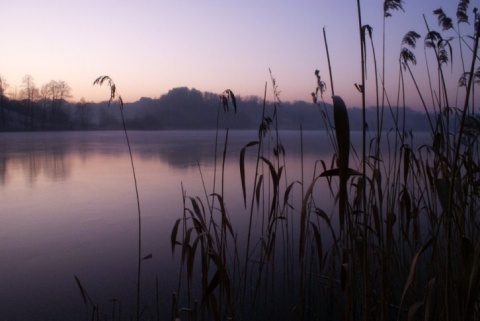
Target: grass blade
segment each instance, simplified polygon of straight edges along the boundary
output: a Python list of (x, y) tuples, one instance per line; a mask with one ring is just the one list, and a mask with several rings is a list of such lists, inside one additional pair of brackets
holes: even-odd
[(400, 303), (399, 316), (400, 318), (400, 315), (405, 297), (406, 294), (409, 288), (413, 281), (419, 257), (431, 244), (433, 242), (433, 238), (431, 238), (425, 243), (415, 255), (412, 261), (408, 278), (406, 283), (404, 287)]
[(251, 141), (245, 146), (241, 149), (240, 156), (240, 168), (241, 180), (242, 188), (244, 203), (245, 209), (246, 207), (246, 192), (245, 173), (245, 153), (247, 148), (259, 144), (259, 142), (257, 141)]

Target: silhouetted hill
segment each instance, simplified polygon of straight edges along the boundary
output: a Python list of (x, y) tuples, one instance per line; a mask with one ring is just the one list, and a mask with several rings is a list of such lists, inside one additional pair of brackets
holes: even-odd
[[(174, 130), (197, 129), (215, 129), (218, 123), (219, 128), (240, 129), (258, 129), (261, 122), (264, 102), (258, 97), (236, 97), (236, 113), (233, 107), (233, 101), (229, 100), (228, 110), (224, 109), (219, 94), (203, 92), (185, 87), (178, 87), (171, 90), (157, 99), (143, 97), (136, 102), (124, 104), (124, 114), (127, 127), (132, 130)], [(84, 101), (76, 103), (43, 101), (37, 101), (32, 104), (22, 101), (9, 100), (4, 97), (0, 102), (0, 129), (13, 131), (18, 130), (85, 130), (122, 129), (121, 116), (118, 102), (113, 102), (109, 107), (107, 102), (97, 103), (88, 103)], [(328, 117), (333, 120), (333, 111), (331, 105), (318, 105), (303, 101), (277, 103), (265, 102), (265, 116), (273, 121), (272, 126), (278, 125), (279, 129), (298, 129), (313, 130), (324, 129), (328, 124)], [(408, 109), (383, 108), (383, 130), (395, 129), (395, 118), (401, 126), (405, 112), (406, 130), (422, 131), (429, 130), (426, 114)], [(361, 130), (361, 108), (349, 108), (350, 126), (352, 130)], [(377, 123), (377, 110), (369, 107), (366, 111), (366, 118), (369, 129), (373, 130)]]

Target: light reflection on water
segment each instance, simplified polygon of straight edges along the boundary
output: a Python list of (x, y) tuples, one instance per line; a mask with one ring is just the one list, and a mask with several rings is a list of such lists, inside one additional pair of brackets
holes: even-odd
[[(138, 220), (134, 186), (127, 146), (123, 132), (55, 132), (51, 133), (0, 133), (0, 319), (34, 319), (65, 320), (85, 319), (82, 299), (73, 275), (77, 275), (93, 300), (109, 309), (109, 300), (115, 298), (122, 302), (124, 311), (134, 311), (136, 279)], [(151, 301), (155, 292), (155, 276), (159, 279), (161, 305), (166, 316), (170, 314), (171, 294), (176, 291), (177, 273), (171, 252), (170, 233), (176, 219), (182, 216), (182, 184), (189, 196), (204, 195), (198, 164), (210, 193), (213, 182), (215, 132), (210, 131), (130, 132), (130, 139), (133, 151), (142, 211), (143, 252), (154, 256), (143, 264), (142, 298), (145, 303)], [(225, 171), (225, 199), (233, 221), (242, 226), (245, 219), (239, 213), (244, 213), (239, 170), (239, 150), (248, 142), (258, 139), (255, 131), (230, 132)], [(304, 180), (310, 182), (316, 161), (322, 159), (330, 165), (332, 152), (328, 138), (321, 132), (304, 132)], [(286, 173), (288, 182), (301, 181), (300, 132), (285, 132), (280, 134), (286, 151)], [(253, 149), (247, 153), (247, 189), (251, 186), (255, 162)], [(333, 197), (319, 186), (317, 192), (320, 205), (333, 203)], [(221, 132), (219, 138), (219, 160), (222, 153), (225, 132)]]
[[(134, 187), (127, 147), (123, 132), (75, 132), (53, 133), (2, 133), (0, 141), (0, 193), (1, 197), (0, 240), (0, 313), (1, 319), (59, 319), (84, 319), (83, 302), (73, 275), (78, 276), (94, 301), (107, 306), (109, 299), (116, 298), (123, 302), (123, 309), (134, 311), (137, 249), (137, 217)], [(215, 132), (131, 132), (130, 136), (136, 169), (142, 209), (143, 247), (145, 254), (152, 253), (154, 258), (143, 264), (143, 299), (153, 295), (156, 275), (159, 279), (162, 306), (168, 310), (172, 291), (176, 290), (177, 273), (171, 253), (170, 234), (174, 222), (182, 213), (181, 183), (189, 195), (203, 195), (198, 163), (208, 189), (212, 186)], [(231, 196), (229, 205), (231, 212), (238, 212), (231, 207), (242, 206), (240, 188), (238, 159), (241, 147), (250, 141), (258, 139), (256, 132), (230, 132), (226, 166), (226, 194)], [(293, 142), (285, 142), (287, 151), (299, 148), (298, 133), (284, 134), (295, 138)], [(218, 156), (222, 153), (225, 132), (220, 132)], [(306, 155), (312, 154), (316, 148), (306, 143)], [(249, 167), (254, 162), (248, 161), (247, 172), (254, 173)], [(313, 139), (317, 134), (308, 134)]]

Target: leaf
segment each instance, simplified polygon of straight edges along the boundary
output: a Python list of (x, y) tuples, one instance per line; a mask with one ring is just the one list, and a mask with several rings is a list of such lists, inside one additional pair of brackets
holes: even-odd
[(382, 179), (382, 175), (379, 169), (375, 168), (373, 172), (373, 179), (375, 182), (377, 186), (377, 191), (379, 196), (379, 200), (382, 201), (383, 199)]
[(184, 263), (185, 259), (188, 259), (189, 252), (190, 250), (190, 242), (192, 231), (195, 229), (193, 228), (189, 228), (186, 232), (182, 244), (182, 254), (181, 258), (182, 264)]
[(176, 239), (180, 222), (183, 220), (181, 219), (177, 219), (172, 230), (171, 236), (171, 240), (172, 254), (173, 256), (174, 252), (176, 243)]
[(420, 256), (430, 245), (433, 241), (433, 237), (425, 243), (415, 255), (412, 261), (408, 278), (403, 290), (400, 303), (400, 311), (402, 310), (403, 302), (406, 294), (411, 284), (412, 284), (416, 268), (417, 263)]
[(363, 86), (356, 83), (354, 85), (357, 90), (361, 93), (363, 93)]
[(208, 302), (208, 306), (213, 315), (213, 320), (218, 321), (222, 320), (221, 319), (217, 301), (215, 296), (210, 294)]
[(289, 196), (290, 198), (290, 193), (295, 183), (297, 183), (302, 184), (298, 181), (293, 181), (295, 182), (290, 183), (285, 191), (284, 196), (284, 207), (288, 205), (289, 207), (293, 209), (293, 205), (292, 207), (288, 202)]
[(350, 138), (350, 131), (348, 114), (346, 106), (342, 98), (338, 96), (333, 96), (334, 121), (338, 151), (338, 158), (337, 163), (340, 171), (347, 169), (349, 164)]
[(471, 266), (471, 262), (473, 258), (474, 254), (474, 247), (471, 241), (468, 237), (464, 236), (463, 236), (459, 239), (461, 240), (460, 245), (460, 252), (462, 256), (463, 260), (463, 264), (466, 268)]
[(194, 264), (197, 246), (202, 239), (202, 236), (197, 236), (191, 247), (188, 248), (187, 265), (187, 275), (190, 280), (192, 280), (193, 272), (194, 268)]
[(263, 174), (261, 174), (257, 183), (255, 195), (256, 197), (257, 209), (259, 208), (259, 204), (260, 198), (261, 188), (263, 180)]
[(85, 307), (87, 306), (88, 302), (93, 303), (88, 294), (86, 290), (81, 283), (79, 279), (75, 274), (74, 277), (80, 290)]
[(300, 225), (299, 248), (299, 259), (303, 261), (306, 238), (307, 215), (307, 205), (311, 196), (314, 187), (317, 180), (320, 176), (317, 176), (310, 184), (306, 192), (302, 201), (302, 204), (300, 214)]
[(360, 209), (362, 207), (363, 199), (363, 191), (365, 187), (364, 185), (363, 177), (359, 177), (354, 185), (356, 187), (353, 200), (353, 209), (356, 210)]
[(278, 185), (279, 176), (280, 176), (276, 171), (274, 166), (273, 165), (269, 160), (262, 156), (259, 158), (262, 160), (268, 165), (274, 186)]
[(216, 274), (218, 273), (219, 280), (220, 286), (224, 289), (228, 303), (229, 302), (231, 301), (231, 287), (230, 278), (225, 267), (225, 262), (223, 262), (221, 257), (216, 253), (212, 251), (212, 252), (209, 253), (209, 256), (217, 267), (217, 271)]
[(203, 300), (207, 300), (211, 294), (219, 284), (220, 280), (220, 274), (218, 270), (217, 270), (214, 275), (210, 281), (206, 290), (203, 296)]
[(222, 196), (216, 193), (212, 194), (210, 194), (217, 197), (219, 201), (221, 214), (222, 216), (222, 226), (225, 226), (228, 230), (229, 231), (231, 236), (235, 236), (234, 235), (233, 229), (229, 220), (227, 214), (224, 201)]
[(406, 231), (407, 236), (409, 234), (408, 233), (412, 216), (412, 203), (410, 194), (408, 189), (404, 187), (400, 192), (399, 194), (400, 202), (400, 209), (401, 213), (405, 217)]
[(206, 226), (203, 215), (202, 211), (201, 211), (199, 206), (195, 198), (191, 197), (189, 197), (190, 200), (194, 210), (195, 215), (196, 215), (200, 222), (202, 226), (202, 227), (206, 227)]
[(151, 254), (150, 254), (146, 255), (146, 256), (141, 259), (144, 260), (152, 259), (153, 255)]
[(337, 162), (339, 178), (339, 189), (338, 193), (339, 205), (339, 217), (341, 230), (343, 230), (347, 204), (347, 183), (349, 172), (350, 135), (350, 130), (349, 119), (347, 109), (343, 99), (339, 96), (333, 96), (333, 107), (334, 121), (337, 144)]
[(332, 169), (326, 170), (320, 174), (320, 177), (326, 177), (339, 176), (339, 168), (334, 168)]
[(406, 184), (410, 167), (410, 163), (411, 149), (407, 146), (405, 146), (404, 162), (403, 166), (404, 184)]
[(318, 260), (319, 264), (319, 268), (322, 269), (323, 265), (323, 253), (321, 237), (319, 231), (318, 227), (312, 222), (310, 222), (310, 224), (313, 230), (314, 240), (315, 238), (315, 243), (317, 251)]
[[(320, 177), (326, 177), (339, 176), (339, 168), (334, 168), (332, 169), (326, 170), (320, 174)], [(347, 168), (347, 177), (352, 176), (359, 176), (362, 174), (356, 170), (349, 168)]]
[(246, 209), (246, 192), (245, 173), (245, 153), (247, 148), (256, 145), (260, 143), (257, 141), (251, 141), (241, 149), (240, 156), (240, 171), (242, 187), (243, 196), (244, 200), (244, 205)]
[[(271, 225), (269, 228), (269, 233), (271, 233), (271, 240), (267, 243), (269, 243), (267, 248), (266, 251), (266, 256), (270, 261), (273, 251), (273, 250), (275, 243), (275, 239), (276, 233), (272, 231), (274, 225), (273, 221)], [(276, 222), (276, 219), (275, 220)]]
[(438, 198), (441, 206), (444, 211), (448, 211), (449, 205), (450, 205), (449, 190), (449, 186), (450, 186), (447, 179), (443, 178), (439, 178), (435, 180), (435, 185), (437, 192)]
[(345, 291), (348, 279), (348, 263), (343, 263), (341, 267), (341, 287), (342, 291)]
[(425, 302), (424, 315), (424, 320), (430, 320), (430, 312), (432, 305), (432, 295), (434, 294), (433, 289), (435, 285), (436, 279), (437, 278), (433, 278), (429, 281), (425, 297), (424, 304)]
[(474, 315), (474, 311), (476, 311), (478, 304), (478, 299), (480, 292), (480, 242), (477, 240), (475, 247), (474, 253), (471, 266), (471, 270), (468, 276), (467, 275), (468, 280), (467, 289), (467, 295), (465, 299), (465, 310), (464, 315), (469, 316)]
[(380, 215), (378, 207), (376, 203), (373, 203), (372, 206), (372, 211), (375, 229), (376, 234), (379, 240), (382, 234), (380, 219)]
[(407, 319), (408, 321), (415, 320), (415, 315), (420, 308), (422, 307), (424, 303), (422, 302), (416, 302), (409, 308), (408, 315)]
[[(327, 224), (331, 232), (332, 236), (332, 240), (335, 241), (336, 239), (335, 232), (333, 228), (330, 220), (327, 214), (321, 209), (320, 208), (316, 208), (315, 211), (315, 213), (323, 219)], [(336, 242), (335, 243), (336, 245)]]
[(273, 187), (273, 195), (269, 217), (272, 218), (275, 212), (275, 207), (279, 196), (278, 193), (278, 189), (280, 178), (282, 173), (283, 167), (280, 167), (278, 173), (276, 172), (275, 168), (271, 162), (267, 159), (261, 155), (260, 159), (262, 159), (268, 166), (271, 174)]

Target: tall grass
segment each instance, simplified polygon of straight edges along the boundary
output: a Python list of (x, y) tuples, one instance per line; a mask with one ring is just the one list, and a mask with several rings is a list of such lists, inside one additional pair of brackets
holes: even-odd
[[(331, 106), (323, 99), (328, 87), (315, 70), (316, 86), (312, 98), (326, 126), (326, 131), (319, 134), (328, 136), (335, 152), (333, 159), (319, 159), (312, 178), (304, 177), (303, 156), (297, 168), (287, 168), (286, 154), (277, 120), (283, 109), (277, 81), (270, 71), (274, 109), (267, 115), (267, 86), (256, 140), (245, 143), (238, 156), (238, 162), (243, 213), (232, 213), (225, 190), (225, 168), (229, 144), (229, 129), (221, 142), (222, 112), (238, 111), (237, 101), (232, 90), (225, 90), (219, 98), (214, 154), (215, 158), (213, 184), (209, 187), (198, 164), (205, 192), (199, 196), (189, 196), (182, 185), (183, 213), (174, 224), (171, 235), (171, 252), (181, 258), (177, 292), (172, 295), (171, 320), (475, 320), (480, 319), (480, 221), (480, 121), (474, 87), (480, 80), (480, 70), (477, 66), (480, 31), (480, 19), (476, 9), (470, 10), (468, 0), (458, 1), (457, 27), (442, 9), (433, 10), (442, 32), (434, 31), (425, 20), (424, 52), (429, 84), (426, 92), (415, 76), (417, 42), (423, 37), (415, 31), (408, 32), (400, 42), (397, 101), (392, 103), (387, 92), (385, 69), (385, 26), (393, 11), (403, 11), (403, 0), (385, 0), (381, 68), (376, 57), (372, 28), (362, 22), (361, 1), (357, 0), (361, 78), (356, 87), (361, 95), (363, 122), (361, 146), (354, 146), (351, 141), (347, 106), (338, 92), (334, 92), (334, 78), (325, 28), (323, 32), (329, 68)], [(142, 253), (141, 214), (135, 169), (128, 133), (123, 114), (123, 103), (111, 78), (102, 75), (93, 84), (108, 83), (111, 93), (109, 104), (118, 97), (125, 136), (129, 150), (138, 208), (138, 252), (136, 320), (143, 318), (140, 291), (142, 261), (151, 257)], [(428, 117), (430, 128), (430, 142), (420, 145), (405, 120), (406, 87), (411, 83)], [(445, 74), (454, 58), (460, 56), (462, 71), (458, 79), (463, 101), (453, 104)], [(86, 319), (98, 320), (106, 317), (88, 294), (79, 278), (75, 275), (86, 309)], [(368, 93), (375, 96), (377, 112), (373, 131), (369, 131), (365, 117), (365, 98)], [(386, 112), (396, 119), (395, 128), (383, 129), (383, 119)], [(375, 75), (374, 87), (367, 86), (365, 73), (372, 68)], [(246, 228), (234, 225), (232, 217), (245, 214)], [(331, 205), (319, 203), (321, 193), (331, 193)], [(291, 181), (288, 173), (299, 169), (302, 173), (300, 181)], [(120, 319), (121, 312), (114, 301), (111, 319)], [(464, 28), (472, 16), (471, 32), (464, 35)], [(451, 39), (441, 34), (452, 30), (457, 37)], [(253, 172), (245, 165), (253, 155)], [(372, 59), (372, 67), (367, 68), (367, 51)], [(458, 41), (459, 55), (453, 50), (452, 43)]]
[[(184, 320), (422, 320), (475, 320), (480, 318), (480, 236), (479, 232), (480, 194), (480, 122), (473, 87), (480, 78), (480, 70), (477, 66), (480, 25), (477, 10), (469, 10), (469, 1), (462, 0), (457, 6), (457, 27), (441, 8), (434, 11), (443, 32), (454, 30), (458, 39), (463, 69), (459, 82), (463, 95), (462, 109), (453, 106), (444, 73), (454, 57), (450, 39), (426, 25), (425, 52), (431, 51), (434, 56), (425, 54), (427, 68), (430, 63), (436, 64), (435, 72), (428, 69), (429, 91), (425, 92), (416, 79), (414, 70), (417, 60), (414, 51), (421, 34), (411, 30), (401, 41), (397, 101), (394, 105), (388, 97), (385, 70), (385, 44), (383, 48), (382, 67), (377, 66), (375, 47), (370, 40), (376, 79), (374, 88), (367, 88), (364, 73), (367, 69), (367, 38), (372, 39), (372, 28), (362, 23), (361, 2), (357, 1), (360, 39), (362, 80), (356, 86), (362, 96), (362, 107), (365, 111), (365, 96), (371, 92), (376, 98), (377, 117), (374, 131), (369, 131), (364, 117), (360, 156), (351, 143), (347, 108), (338, 91), (333, 98), (333, 121), (323, 96), (327, 89), (319, 71), (315, 72), (317, 87), (312, 96), (324, 121), (335, 152), (333, 160), (319, 160), (323, 170), (310, 179), (289, 182), (280, 131), (276, 121), (282, 108), (277, 81), (271, 76), (274, 110), (272, 115), (263, 114), (259, 120), (258, 139), (245, 143), (238, 158), (243, 201), (248, 222), (246, 231), (236, 229), (232, 222), (223, 186), (225, 177), (214, 183), (203, 197), (183, 194), (185, 210), (172, 229), (172, 253), (180, 255), (181, 269), (179, 280), (186, 280), (174, 296), (172, 317)], [(430, 122), (431, 142), (419, 146), (404, 117), (406, 86), (411, 81)], [(386, 21), (393, 11), (403, 11), (403, 0), (384, 1), (384, 40)], [(385, 111), (396, 118), (396, 128), (382, 129)], [(318, 204), (318, 193), (333, 194), (331, 207)], [(247, 155), (255, 154), (255, 172), (247, 173), (245, 164)], [(470, 34), (463, 34), (459, 27), (469, 21), (471, 11), (473, 15)], [(221, 159), (223, 169), (228, 142), (227, 130), (222, 154)], [(234, 95), (230, 91), (220, 99), (224, 104)], [(327, 182), (327, 191), (318, 190), (318, 182)], [(329, 60), (331, 93), (334, 86), (331, 65)], [(328, 53), (327, 36), (324, 28), (325, 45)], [(300, 199), (293, 196), (300, 191)]]
[[(152, 258), (152, 254), (144, 255), (142, 251), (142, 221), (141, 208), (136, 173), (132, 150), (123, 111), (124, 107), (123, 99), (118, 93), (114, 81), (108, 76), (99, 76), (92, 84), (101, 86), (106, 82), (110, 89), (110, 97), (108, 101), (108, 105), (109, 107), (114, 100), (118, 99), (119, 107), (123, 129), (128, 149), (132, 174), (135, 190), (137, 208), (138, 228), (138, 246), (137, 273), (136, 296), (136, 312), (135, 319), (140, 320), (142, 311), (140, 294), (141, 286), (142, 265), (142, 261), (147, 260)], [(75, 279), (79, 287), (86, 310), (87, 320), (91, 317), (92, 320), (98, 320), (102, 318), (106, 319), (106, 315), (100, 313), (99, 307), (88, 295), (79, 278), (75, 275)], [(112, 320), (116, 320), (115, 313), (115, 307), (116, 299), (113, 302)], [(92, 315), (88, 316), (89, 306), (92, 308)], [(118, 317), (120, 318), (120, 312)]]

